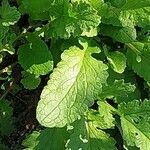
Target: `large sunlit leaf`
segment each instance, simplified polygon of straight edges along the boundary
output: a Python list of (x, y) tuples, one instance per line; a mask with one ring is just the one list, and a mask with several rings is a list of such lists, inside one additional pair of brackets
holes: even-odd
[(41, 99), (38, 104), (37, 111), (37, 118), (40, 123), (44, 126), (49, 127), (62, 127), (73, 122), (74, 121), (87, 110), (87, 106), (90, 106), (101, 91), (103, 82), (105, 83), (108, 75), (106, 70), (107, 66), (101, 61), (99, 61), (92, 57), (91, 54), (100, 52), (100, 49), (97, 47), (90, 47), (86, 41), (80, 40), (80, 42), (83, 47), (83, 50), (75, 46), (69, 48), (69, 50), (65, 50), (61, 57), (62, 59), (60, 63), (58, 63), (57, 67), (51, 75), (47, 85), (44, 89), (41, 95)]

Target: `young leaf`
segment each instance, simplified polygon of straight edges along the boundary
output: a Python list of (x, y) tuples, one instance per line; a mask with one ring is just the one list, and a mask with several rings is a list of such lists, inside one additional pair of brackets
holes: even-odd
[(150, 68), (150, 58), (149, 60), (150, 56), (150, 43), (132, 42), (134, 43), (127, 44), (128, 48), (127, 55), (127, 59), (128, 65), (132, 67), (132, 68), (139, 76), (143, 77), (146, 81), (150, 82), (150, 74), (149, 76)]
[(39, 141), (36, 139), (40, 136), (40, 132), (34, 131), (33, 132), (33, 133), (27, 136), (25, 140), (24, 141), (23, 139), (22, 146), (27, 147), (23, 150), (37, 150), (35, 148), (37, 144), (38, 146)]
[[(109, 104), (107, 105), (106, 103), (105, 104), (104, 103), (102, 105), (98, 102), (99, 105), (101, 105), (98, 110), (94, 110), (94, 109), (89, 109), (88, 113), (87, 113), (87, 118), (88, 118), (88, 120), (92, 121), (95, 126), (97, 126), (99, 129), (110, 129), (110, 128), (114, 128), (115, 125), (114, 119), (112, 114), (112, 109), (109, 107)], [(104, 107), (102, 106), (104, 104), (105, 105)], [(106, 108), (106, 111), (103, 111)], [(101, 109), (102, 109), (102, 112), (101, 112)], [(108, 117), (109, 119), (106, 119)], [(109, 115), (107, 116), (107, 115)], [(107, 106), (106, 105), (107, 105)], [(108, 106), (108, 107), (107, 106)], [(104, 108), (104, 109), (103, 108)], [(108, 116), (109, 116), (109, 117)]]
[(64, 38), (69, 38), (72, 34), (74, 37), (79, 36), (86, 36), (90, 37), (98, 35), (97, 34), (97, 26), (99, 25), (100, 21), (100, 16), (97, 15), (97, 11), (91, 6), (84, 1), (74, 2), (70, 3), (69, 1), (60, 0), (56, 0), (52, 5), (50, 11), (51, 21), (49, 29), (49, 35), (52, 37), (59, 38), (57, 37)]
[(107, 127), (107, 128), (111, 128), (115, 126), (114, 121), (115, 123), (115, 120), (112, 114), (113, 110), (114, 112), (113, 108), (114, 107), (112, 107), (106, 102), (99, 101), (98, 103), (99, 107), (99, 113), (102, 118), (103, 116), (103, 119)]
[(107, 59), (111, 66), (114, 71), (121, 74), (122, 73), (123, 73), (126, 67), (126, 58), (124, 54), (118, 51), (114, 51), (116, 52), (108, 52), (107, 55)]
[(18, 60), (21, 65), (24, 69), (26, 71), (30, 73), (35, 75), (36, 76), (45, 75), (49, 73), (53, 68), (53, 65), (52, 56), (46, 44), (37, 36), (33, 34), (30, 34), (27, 38), (27, 39), (29, 42), (29, 43), (24, 45), (19, 48), (18, 55)]
[(83, 119), (82, 119), (79, 121), (74, 123), (74, 126), (73, 133), (70, 137), (69, 141), (67, 145), (67, 148), (73, 150), (81, 149), (84, 150), (116, 150), (115, 143), (114, 139), (109, 136), (108, 134), (103, 131), (99, 129), (91, 122), (87, 122)]
[(138, 147), (142, 150), (148, 150), (150, 146), (150, 134), (149, 130), (150, 126), (150, 117), (149, 119), (150, 111), (150, 101), (148, 100), (144, 100), (143, 102), (135, 100), (134, 101), (127, 103), (128, 104), (123, 103), (119, 105), (119, 110), (121, 117), (121, 124), (123, 132), (123, 137), (126, 141), (129, 146), (136, 146)]
[(37, 118), (40, 123), (44, 126), (49, 127), (62, 127), (73, 122), (82, 114), (87, 110), (87, 106), (91, 105), (96, 97), (97, 98), (98, 94), (101, 92), (102, 86), (106, 81), (108, 75), (106, 70), (107, 66), (102, 62), (97, 60), (90, 55), (93, 53), (97, 53), (101, 50), (97, 47), (90, 47), (84, 40), (80, 40), (81, 45), (83, 46), (83, 50), (75, 46), (69, 48), (69, 50), (65, 50), (62, 55), (62, 59), (61, 61), (54, 70), (47, 85), (44, 89), (41, 95), (41, 99), (38, 104), (37, 109)]

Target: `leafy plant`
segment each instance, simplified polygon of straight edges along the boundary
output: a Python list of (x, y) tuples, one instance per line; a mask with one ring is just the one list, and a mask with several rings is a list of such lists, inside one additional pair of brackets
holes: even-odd
[[(45, 128), (38, 128), (26, 137), (21, 145), (26, 149), (37, 150), (76, 150), (80, 149), (87, 150), (108, 150), (125, 149), (129, 150), (134, 149), (149, 150), (150, 146), (150, 103), (149, 98), (150, 84), (150, 53), (150, 4), (149, 0), (145, 0), (141, 1), (137, 0), (63, 0), (18, 0), (15, 5), (6, 0), (2, 0), (0, 8), (0, 58), (3, 63), (6, 56), (11, 54), (17, 56), (16, 65), (20, 66), (21, 77), (17, 83), (20, 87), (30, 90), (41, 90), (41, 94), (36, 110), (36, 118), (41, 126), (47, 127)], [(26, 19), (24, 25), (20, 23)], [(8, 117), (4, 124), (10, 119)], [(3, 106), (0, 102), (0, 109)], [(44, 84), (47, 80), (47, 85)]]

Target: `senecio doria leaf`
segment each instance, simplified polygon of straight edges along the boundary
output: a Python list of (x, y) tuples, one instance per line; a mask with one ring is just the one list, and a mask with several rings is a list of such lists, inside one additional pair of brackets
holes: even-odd
[(47, 85), (42, 92), (40, 100), (37, 107), (37, 118), (41, 125), (48, 127), (62, 127), (73, 122), (74, 121), (87, 110), (88, 106), (91, 105), (94, 100), (98, 95), (102, 88), (102, 84), (105, 83), (108, 76), (107, 70), (107, 66), (102, 62), (97, 60), (91, 56), (91, 53), (99, 52), (101, 50), (97, 47), (89, 47), (87, 42), (82, 39), (79, 43), (83, 46), (83, 50), (75, 46), (69, 48), (69, 50), (65, 50), (61, 57), (62, 59), (61, 61), (51, 75)]

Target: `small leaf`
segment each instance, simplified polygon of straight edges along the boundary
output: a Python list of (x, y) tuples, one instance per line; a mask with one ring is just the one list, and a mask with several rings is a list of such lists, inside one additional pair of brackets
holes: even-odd
[(3, 0), (2, 2), (2, 6), (0, 8), (0, 14), (1, 18), (0, 19), (0, 24), (4, 25), (2, 26), (7, 26), (14, 25), (20, 18), (20, 14), (17, 10), (16, 7), (10, 7), (8, 1), (9, 0)]
[(113, 113), (111, 112), (115, 111), (113, 109), (113, 107), (112, 107), (106, 102), (98, 101), (99, 109), (99, 113), (102, 118), (103, 116), (103, 119), (108, 129), (109, 128), (113, 128), (115, 126), (114, 121), (115, 123), (115, 120), (113, 116)]
[(28, 135), (24, 141), (23, 139), (22, 146), (26, 147), (28, 147), (23, 150), (35, 150), (36, 145), (38, 145), (39, 141), (36, 139), (40, 136), (40, 132), (36, 131), (33, 131), (33, 133)]
[(40, 77), (37, 77), (33, 74), (27, 73), (29, 72), (24, 72), (23, 75), (23, 80), (22, 78), (21, 82), (24, 86), (24, 88), (32, 90), (32, 89), (36, 89), (40, 83), (41, 80)]
[(30, 34), (27, 39), (28, 39), (29, 43), (24, 45), (19, 48), (18, 54), (18, 58), (19, 62), (24, 69), (26, 71), (30, 73), (35, 75), (36, 76), (45, 75), (49, 73), (53, 68), (53, 65), (52, 56), (46, 44), (37, 36), (33, 34)]
[(122, 73), (123, 73), (126, 67), (126, 58), (124, 54), (118, 51), (114, 51), (116, 52), (109, 52), (107, 56), (107, 58), (109, 62), (112, 67), (112, 69), (116, 72), (121, 74)]

